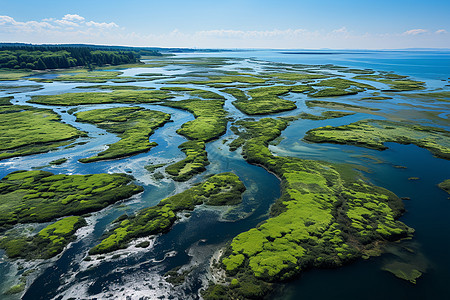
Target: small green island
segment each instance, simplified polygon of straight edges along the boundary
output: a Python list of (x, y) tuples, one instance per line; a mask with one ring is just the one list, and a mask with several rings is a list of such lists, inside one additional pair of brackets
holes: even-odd
[(394, 142), (402, 144), (414, 144), (420, 147), (427, 149), (439, 158), (450, 159), (450, 136), (449, 132), (441, 128), (425, 126), (403, 122), (399, 122), (384, 120), (363, 120), (351, 124), (336, 127), (328, 126), (313, 129), (307, 132), (304, 139), (311, 142), (322, 143), (333, 143), (353, 145), (380, 150), (384, 150), (388, 148), (382, 143), (389, 142)]

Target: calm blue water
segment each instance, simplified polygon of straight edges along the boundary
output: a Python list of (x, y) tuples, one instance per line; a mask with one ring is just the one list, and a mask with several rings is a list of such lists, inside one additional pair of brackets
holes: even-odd
[[(142, 105), (147, 108), (160, 110), (170, 113), (174, 121), (157, 130), (149, 139), (160, 145), (146, 153), (115, 161), (81, 164), (76, 160), (98, 153), (103, 145), (116, 141), (117, 137), (88, 124), (77, 124), (73, 116), (63, 112), (71, 107), (55, 107), (55, 111), (61, 114), (64, 121), (88, 132), (92, 138), (85, 139), (87, 144), (44, 154), (8, 160), (0, 162), (0, 177), (19, 169), (29, 169), (62, 157), (69, 157), (67, 164), (44, 168), (55, 173), (73, 173), (82, 174), (106, 172), (130, 172), (145, 188), (145, 192), (131, 200), (114, 206), (92, 217), (90, 229), (51, 265), (38, 266), (38, 275), (22, 299), (80, 299), (94, 297), (99, 298), (125, 299), (128, 295), (132, 299), (166, 297), (171, 296), (178, 299), (196, 299), (208, 268), (209, 259), (222, 245), (241, 232), (248, 230), (267, 218), (268, 208), (279, 195), (279, 180), (260, 167), (248, 165), (237, 152), (229, 152), (222, 139), (234, 137), (229, 130), (222, 138), (207, 145), (208, 156), (211, 163), (205, 173), (194, 178), (190, 183), (201, 181), (206, 174), (234, 171), (244, 182), (247, 188), (243, 204), (227, 218), (221, 219), (219, 211), (201, 208), (194, 211), (188, 220), (176, 224), (169, 233), (153, 239), (153, 245), (144, 251), (132, 247), (119, 253), (120, 257), (108, 257), (104, 260), (82, 262), (89, 248), (95, 245), (110, 222), (125, 212), (130, 212), (158, 203), (162, 198), (188, 188), (188, 184), (172, 182), (169, 178), (156, 182), (142, 166), (149, 163), (169, 163), (184, 157), (176, 147), (186, 140), (175, 133), (180, 125), (192, 119), (192, 115), (183, 111), (152, 105)], [(364, 176), (373, 183), (391, 190), (401, 197), (410, 197), (405, 203), (407, 211), (400, 220), (416, 230), (414, 239), (394, 244), (386, 254), (333, 270), (311, 270), (303, 273), (301, 277), (283, 286), (273, 298), (278, 299), (297, 299), (301, 298), (326, 299), (362, 298), (367, 299), (449, 299), (450, 258), (448, 254), (450, 231), (450, 224), (447, 217), (450, 212), (450, 201), (447, 194), (437, 187), (438, 183), (450, 177), (450, 161), (434, 158), (427, 150), (411, 145), (388, 144), (389, 150), (379, 151), (349, 146), (305, 143), (301, 138), (308, 129), (326, 125), (337, 126), (368, 118), (384, 119), (383, 115), (376, 116), (359, 113), (352, 116), (326, 121), (297, 120), (282, 133), (285, 139), (271, 149), (275, 154), (363, 165), (370, 169)], [(334, 51), (330, 54), (297, 54), (293, 51), (264, 50), (215, 53), (211, 54), (183, 54), (178, 57), (218, 56), (244, 58), (224, 69), (235, 70), (245, 67), (261, 70), (265, 61), (290, 64), (331, 64), (354, 68), (370, 68), (383, 71), (391, 71), (425, 81), (430, 89), (447, 88), (450, 71), (450, 52), (438, 51)], [(400, 280), (381, 268), (396, 260), (418, 265), (427, 270), (416, 285)], [(395, 96), (392, 100), (366, 104), (396, 115), (399, 103), (418, 105), (445, 112), (450, 111), (446, 103), (431, 104)], [(74, 83), (43, 84), (44, 89), (36, 92), (15, 95), (15, 103), (24, 105), (31, 95), (76, 92)], [(172, 288), (161, 277), (166, 271), (179, 266), (191, 270), (184, 286)], [(0, 289), (10, 285), (16, 275), (13, 264), (3, 259), (0, 264)], [(298, 109), (276, 115), (294, 115), (304, 111), (316, 114), (324, 110), (319, 108), (309, 109), (305, 104), (306, 95), (289, 95), (288, 99), (296, 101)], [(157, 68), (157, 72), (170, 75), (183, 74), (197, 69), (191, 66)], [(246, 117), (230, 104), (232, 97), (223, 93), (227, 98), (226, 107), (234, 118)], [(343, 102), (355, 105), (364, 94), (338, 98)], [(138, 82), (136, 85), (158, 87), (162, 81)], [(143, 70), (124, 70), (126, 76), (155, 71)], [(82, 110), (119, 106), (115, 105), (101, 106), (92, 105), (78, 108)], [(448, 120), (442, 119), (435, 124), (450, 130)], [(429, 124), (422, 116), (411, 115), (411, 119)], [(403, 107), (399, 115), (408, 116), (409, 107)], [(420, 177), (417, 181), (408, 180), (409, 177)], [(394, 168), (399, 165), (407, 168)]]

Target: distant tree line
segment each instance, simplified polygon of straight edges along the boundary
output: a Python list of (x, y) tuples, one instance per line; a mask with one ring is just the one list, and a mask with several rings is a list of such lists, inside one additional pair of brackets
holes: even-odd
[[(64, 68), (69, 68), (79, 66), (83, 66), (91, 68), (95, 66), (114, 65), (133, 63), (139, 62), (140, 55), (162, 55), (156, 51), (136, 48), (136, 51), (117, 50), (122, 48), (106, 47), (68, 46), (59, 45), (53, 46), (48, 46), (22, 45), (0, 45), (0, 68), (23, 69), (29, 69), (38, 70)], [(134, 48), (124, 48), (128, 50)]]

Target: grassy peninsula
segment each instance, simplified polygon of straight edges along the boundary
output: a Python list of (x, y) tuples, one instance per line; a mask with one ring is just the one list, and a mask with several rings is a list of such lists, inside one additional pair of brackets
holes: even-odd
[(243, 155), (249, 163), (260, 165), (279, 176), (282, 182), (282, 195), (271, 208), (271, 217), (260, 225), (235, 237), (225, 250), (218, 267), (226, 271), (230, 285), (213, 284), (204, 293), (205, 299), (216, 299), (235, 298), (240, 299), (261, 298), (271, 290), (272, 283), (290, 279), (309, 267), (333, 267), (342, 265), (363, 255), (369, 255), (379, 250), (380, 242), (396, 240), (409, 235), (412, 230), (396, 219), (403, 213), (403, 204), (397, 196), (385, 189), (374, 186), (359, 179), (349, 167), (321, 162), (288, 157), (276, 157), (268, 150), (268, 143), (277, 137), (288, 124), (286, 120), (266, 118), (256, 122), (241, 121), (237, 125), (242, 126), (247, 135), (243, 148)]
[(138, 107), (119, 107), (117, 108), (90, 110), (76, 113), (77, 121), (91, 123), (109, 132), (117, 134), (121, 139), (117, 142), (108, 146), (108, 149), (99, 153), (94, 157), (80, 159), (80, 162), (85, 163), (109, 159), (120, 158), (148, 151), (157, 145), (155, 142), (149, 143), (149, 137), (155, 129), (163, 125), (170, 120), (170, 115), (162, 112), (149, 110)]
[(101, 243), (90, 250), (90, 254), (97, 254), (110, 252), (122, 248), (126, 248), (129, 241), (141, 237), (167, 232), (172, 226), (177, 219), (177, 213), (183, 211), (192, 211), (198, 205), (233, 205), (238, 204), (241, 200), (241, 195), (245, 191), (245, 187), (236, 175), (232, 173), (220, 173), (209, 178), (205, 181), (185, 191), (162, 200), (157, 206), (146, 208), (140, 211), (134, 216), (123, 216), (116, 220), (116, 227), (107, 234), (107, 236)]

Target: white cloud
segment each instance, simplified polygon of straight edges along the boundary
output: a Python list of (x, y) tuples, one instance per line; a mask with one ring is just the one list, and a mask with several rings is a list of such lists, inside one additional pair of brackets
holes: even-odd
[(95, 27), (99, 28), (104, 29), (118, 28), (119, 26), (115, 23), (114, 22), (106, 23), (107, 22), (100, 23), (92, 21), (88, 21), (90, 22), (86, 22), (87, 27), (88, 26)]
[(159, 34), (127, 31), (116, 23), (109, 20), (88, 20), (78, 14), (67, 14), (58, 19), (52, 18), (42, 19), (41, 21), (33, 20), (21, 22), (9, 16), (0, 16), (0, 40), (6, 42), (51, 43), (82, 43), (139, 46), (177, 47), (220, 48), (281, 48), (289, 49), (339, 48), (377, 49), (423, 47), (450, 47), (446, 29), (441, 29), (432, 32), (425, 29), (413, 29), (405, 32), (389, 33), (374, 33), (358, 32), (350, 28), (343, 27), (332, 30), (311, 30), (299, 28), (257, 30), (214, 29), (191, 32), (175, 28)]
[(0, 25), (2, 26), (0, 29), (0, 33), (1, 31), (12, 32), (19, 31), (23, 32), (40, 31), (47, 29), (51, 29), (55, 28), (55, 26), (47, 22), (43, 21), (39, 22), (37, 21), (33, 21), (21, 22), (17, 21), (13, 18), (8, 16), (0, 16)]
[(27, 32), (42, 32), (42, 30), (47, 30), (49, 35), (54, 34), (58, 34), (63, 32), (78, 31), (79, 33), (88, 32), (93, 33), (92, 30), (94, 28), (98, 30), (109, 30), (120, 27), (115, 23), (113, 22), (109, 22), (111, 23), (91, 21), (85, 22), (85, 18), (76, 14), (67, 14), (61, 19), (47, 18), (40, 21), (32, 21), (20, 22), (9, 16), (0, 16), (0, 34), (3, 32), (15, 32), (19, 34)]
[(85, 20), (85, 18), (77, 14), (66, 14), (63, 18), (63, 20), (72, 21), (77, 21), (81, 22)]
[(413, 29), (411, 30), (406, 31), (402, 34), (407, 35), (416, 35), (426, 33), (428, 32), (428, 30), (422, 29)]

